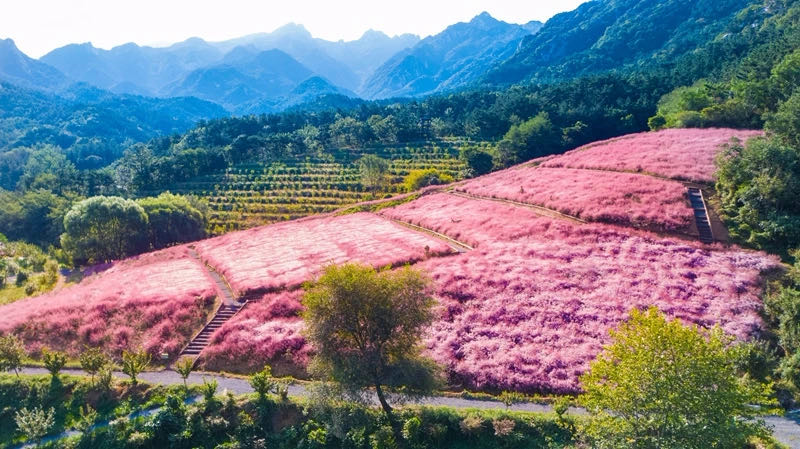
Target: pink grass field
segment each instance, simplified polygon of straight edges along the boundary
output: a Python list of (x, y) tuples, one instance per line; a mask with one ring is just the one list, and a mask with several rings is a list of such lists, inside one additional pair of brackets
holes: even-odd
[(679, 182), (660, 179), (645, 175), (573, 169), (555, 169), (520, 166), (471, 180), (458, 186), (457, 190), (482, 197), (499, 198), (545, 207), (589, 221), (595, 221), (660, 231), (697, 234), (694, 224), (694, 216), (686, 194), (686, 188)]
[(44, 345), (76, 355), (87, 345), (104, 348), (110, 355), (119, 356), (122, 350), (141, 346), (154, 355), (166, 352), (173, 356), (177, 354), (194, 332), (204, 323), (217, 295), (214, 284), (202, 264), (186, 255), (186, 247), (176, 247), (121, 262), (104, 272), (89, 278), (80, 283), (49, 294), (22, 300), (0, 307), (0, 333), (13, 332), (23, 339), (29, 351), (37, 352)]
[(484, 248), (495, 242), (511, 240), (530, 235), (544, 233), (552, 226), (571, 226), (569, 223), (543, 216), (530, 209), (487, 200), (477, 200), (444, 193), (438, 193), (425, 196), (415, 201), (380, 211), (383, 216), (430, 229), (472, 246)]
[(760, 253), (718, 250), (713, 251), (641, 233), (632, 234), (605, 225), (553, 226), (546, 232), (507, 243), (500, 243), (457, 256), (424, 262), (420, 268), (434, 276), (442, 317), (432, 328), (428, 342), (429, 351), (437, 361), (447, 367), (452, 379), (469, 387), (531, 391), (578, 392), (578, 377), (608, 341), (608, 331), (627, 317), (630, 308), (643, 308), (655, 305), (670, 316), (706, 326), (718, 323), (728, 332), (741, 337), (751, 336), (759, 332), (761, 321), (757, 312), (761, 309), (761, 274), (779, 266), (778, 260)]
[(369, 264), (377, 267), (419, 261), (429, 256), (449, 253), (452, 249), (441, 240), (409, 229), (366, 212), (348, 215), (323, 217), (277, 224), (229, 234), (197, 243), (196, 248), (203, 259), (226, 277), (231, 287), (239, 293), (265, 292), (283, 288), (295, 287), (312, 278), (325, 264), (338, 264), (353, 261)]
[(541, 166), (555, 168), (584, 168), (619, 171), (642, 172), (680, 180), (709, 183), (713, 181), (713, 174), (715, 170), (714, 159), (722, 144), (729, 142), (733, 137), (743, 140), (764, 134), (760, 131), (737, 130), (731, 129), (667, 129), (656, 132), (639, 133), (590, 144), (545, 161)]
[(302, 308), (300, 303), (302, 291), (296, 290), (291, 292), (271, 293), (256, 301), (252, 301), (238, 314), (222, 326), (213, 336), (209, 345), (202, 353), (200, 360), (201, 366), (206, 369), (245, 372), (259, 371), (266, 364), (270, 364), (276, 376), (291, 375), (303, 378), (311, 350), (302, 334), (303, 322), (299, 315)]

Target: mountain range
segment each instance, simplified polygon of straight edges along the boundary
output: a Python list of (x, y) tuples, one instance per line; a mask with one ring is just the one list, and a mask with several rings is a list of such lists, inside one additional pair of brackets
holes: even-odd
[(288, 24), (270, 33), (259, 33), (219, 42), (209, 42), (199, 38), (191, 38), (167, 47), (156, 48), (129, 43), (107, 50), (97, 48), (89, 43), (67, 45), (54, 50), (37, 60), (27, 57), (8, 38), (0, 46), (0, 79), (24, 87), (59, 93), (77, 81), (118, 94), (165, 98), (190, 96), (216, 103), (234, 114), (276, 112), (323, 95), (336, 95), (354, 98), (375, 99), (399, 96), (417, 96), (461, 88), (482, 77), (499, 62), (512, 55), (523, 38), (539, 30), (541, 23), (510, 24), (496, 20), (485, 12), (469, 21), (452, 25), (441, 33), (421, 40), (418, 36), (407, 34), (391, 37), (379, 31), (370, 30), (354, 41), (329, 41), (313, 37), (302, 25)]
[(736, 13), (746, 6), (749, 0), (590, 0), (572, 11), (558, 14), (543, 24), (535, 21), (522, 24), (505, 23), (483, 12), (468, 22), (453, 24), (440, 33), (424, 38), (408, 34), (391, 37), (379, 31), (368, 30), (358, 40), (333, 42), (313, 37), (302, 25), (289, 24), (269, 33), (253, 34), (217, 43), (194, 38), (159, 49), (131, 43), (105, 50), (86, 44), (72, 44), (56, 49), (37, 60), (22, 54), (10, 39), (0, 40), (0, 80), (26, 88), (60, 94), (77, 82), (118, 94), (160, 98), (193, 97), (220, 105), (234, 115), (278, 112), (326, 97), (326, 104), (354, 104), (345, 98), (370, 100), (400, 97), (416, 97), (478, 87), (504, 86), (520, 83), (548, 83), (605, 71), (649, 65), (670, 64), (696, 50), (698, 44), (726, 38), (723, 32)]

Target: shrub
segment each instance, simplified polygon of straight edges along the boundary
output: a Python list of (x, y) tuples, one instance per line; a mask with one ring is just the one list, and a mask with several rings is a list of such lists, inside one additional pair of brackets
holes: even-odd
[(277, 384), (272, 377), (270, 366), (265, 366), (261, 371), (252, 375), (250, 379), (250, 384), (256, 392), (260, 401), (266, 401), (268, 395), (275, 390)]
[(462, 433), (473, 436), (479, 435), (483, 430), (484, 422), (483, 418), (476, 414), (470, 414), (463, 418), (460, 422), (459, 427)]
[(26, 354), (24, 348), (22, 341), (14, 335), (6, 335), (4, 336), (0, 336), (0, 371), (14, 371), (18, 378), (19, 376), (19, 370), (22, 366), (22, 362)]
[(150, 354), (143, 350), (131, 351), (125, 350), (122, 355), (122, 372), (129, 376), (133, 385), (138, 384), (137, 375), (147, 369), (151, 360)]
[(188, 388), (187, 384), (187, 380), (189, 376), (193, 370), (195, 361), (189, 357), (183, 357), (174, 364), (174, 368), (176, 372), (180, 375), (183, 381), (185, 388)]
[(87, 348), (80, 354), (79, 359), (82, 369), (91, 375), (92, 382), (94, 382), (95, 375), (104, 367), (111, 363), (110, 359), (98, 348)]
[(19, 430), (23, 434), (37, 445), (41, 443), (42, 438), (52, 429), (55, 423), (55, 410), (52, 408), (46, 411), (40, 408), (29, 409), (23, 408), (15, 413), (15, 421)]
[(412, 192), (428, 186), (446, 184), (454, 181), (450, 175), (441, 174), (437, 169), (424, 169), (422, 170), (413, 170), (405, 177), (404, 182), (407, 191)]
[(52, 351), (47, 348), (42, 348), (42, 359), (46, 369), (48, 370), (53, 378), (57, 378), (61, 370), (65, 365), (67, 360), (67, 356), (65, 353), (57, 351)]

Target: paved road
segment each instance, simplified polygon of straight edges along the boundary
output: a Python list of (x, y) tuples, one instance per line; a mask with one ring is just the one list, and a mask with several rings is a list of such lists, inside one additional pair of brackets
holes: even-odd
[[(793, 449), (800, 449), (800, 409), (789, 413), (785, 417), (775, 416), (766, 417), (766, 423), (772, 427), (775, 438), (783, 444)], [(218, 381), (218, 392), (223, 393), (227, 390), (235, 394), (245, 394), (254, 392), (248, 381), (244, 379), (209, 373), (192, 373), (187, 380), (191, 384), (200, 384), (205, 379), (212, 379)], [(505, 409), (504, 405), (497, 401), (485, 400), (472, 400), (452, 397), (438, 396), (424, 399), (416, 403), (421, 405), (438, 406), (445, 406), (457, 408), (496, 409)], [(163, 371), (140, 373), (139, 379), (149, 383), (165, 385), (182, 385), (183, 381), (177, 372), (167, 370)], [(551, 406), (537, 403), (520, 403), (512, 406), (510, 410), (546, 413), (553, 411)], [(288, 392), (292, 396), (307, 396), (308, 392), (303, 385), (291, 385)], [(49, 374), (44, 368), (24, 368), (20, 373), (27, 374)], [(61, 372), (68, 375), (87, 376), (84, 371), (76, 369), (65, 369)], [(581, 408), (571, 408), (570, 413), (579, 415), (587, 413)], [(116, 372), (114, 377), (127, 378), (123, 373)]]

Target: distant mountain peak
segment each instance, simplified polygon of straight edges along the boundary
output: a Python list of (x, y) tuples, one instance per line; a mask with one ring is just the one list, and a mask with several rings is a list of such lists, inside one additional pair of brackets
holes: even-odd
[(500, 22), (488, 13), (489, 12), (484, 11), (478, 15), (473, 18), (470, 22), (470, 23), (474, 23), (478, 24), (483, 23), (490, 23), (492, 24)]
[(291, 22), (282, 26), (275, 30), (272, 34), (277, 35), (291, 35), (307, 37), (312, 37), (310, 32), (306, 29), (304, 25)]
[(359, 40), (381, 40), (390, 39), (390, 37), (384, 32), (372, 29), (369, 29), (363, 33)]

